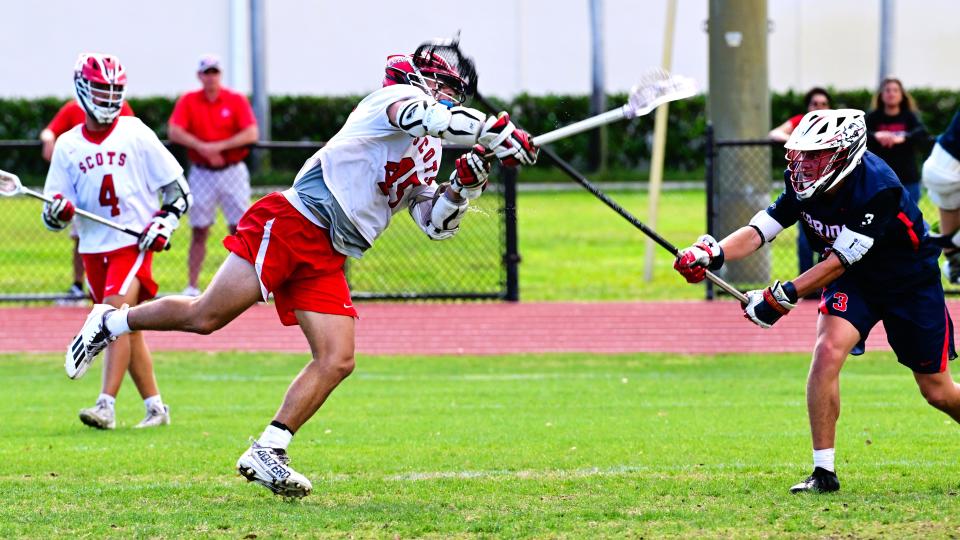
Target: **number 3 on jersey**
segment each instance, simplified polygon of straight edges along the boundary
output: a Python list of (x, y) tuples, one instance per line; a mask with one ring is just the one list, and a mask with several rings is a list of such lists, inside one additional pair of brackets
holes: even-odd
[(120, 214), (119, 204), (119, 200), (116, 194), (112, 174), (106, 174), (103, 178), (99, 195), (99, 201), (102, 207), (111, 207), (111, 216), (115, 217)]
[[(399, 162), (388, 162), (385, 166), (385, 173), (384, 180), (378, 183), (380, 190), (389, 199), (388, 203), (391, 208), (395, 208), (403, 198), (405, 190), (410, 187), (421, 185), (422, 183), (415, 172), (411, 172), (415, 166), (413, 159), (409, 157), (405, 157)], [(406, 176), (406, 178), (398, 184), (397, 182)]]

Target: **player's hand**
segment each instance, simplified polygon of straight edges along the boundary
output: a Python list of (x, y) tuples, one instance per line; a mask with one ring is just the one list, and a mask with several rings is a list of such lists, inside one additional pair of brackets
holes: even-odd
[(45, 225), (52, 230), (61, 230), (65, 228), (73, 218), (75, 214), (75, 207), (71, 201), (63, 197), (61, 193), (57, 193), (52, 196), (53, 202), (44, 202), (42, 216)]
[(679, 252), (674, 264), (674, 269), (680, 273), (689, 283), (698, 283), (705, 279), (707, 269), (716, 270), (722, 266), (724, 260), (723, 251), (718, 242), (710, 235), (702, 235), (695, 244)]
[[(536, 162), (536, 149), (529, 140), (529, 136), (524, 132), (516, 128), (506, 112), (502, 112), (495, 116), (488, 117), (481, 129), (477, 142), (493, 151), (496, 156), (506, 166), (531, 165)], [(527, 139), (526, 143), (521, 139)], [(517, 132), (523, 134), (518, 136)]]
[(515, 167), (519, 165), (532, 165), (536, 163), (539, 151), (539, 147), (534, 144), (529, 133), (521, 129), (516, 129), (509, 140), (512, 144), (516, 145), (518, 149), (517, 153), (501, 160), (503, 165), (509, 167)]
[(797, 290), (791, 282), (782, 283), (778, 280), (772, 285), (762, 290), (753, 290), (746, 293), (748, 303), (741, 303), (744, 313), (744, 317), (764, 329), (769, 328), (781, 318), (795, 308), (798, 300)]
[(475, 145), (471, 151), (464, 154), (455, 160), (455, 166), (450, 178), (451, 189), (459, 194), (464, 199), (471, 200), (479, 197), (486, 188), (491, 165), (482, 156), (488, 151), (482, 145)]
[(205, 159), (210, 167), (218, 168), (223, 166), (225, 163), (220, 147), (217, 143), (203, 142), (196, 149), (199, 154)]
[(174, 213), (166, 211), (159, 211), (154, 216), (150, 222), (140, 235), (138, 243), (138, 246), (141, 251), (151, 251), (158, 252), (170, 248), (170, 237), (179, 225), (179, 219)]

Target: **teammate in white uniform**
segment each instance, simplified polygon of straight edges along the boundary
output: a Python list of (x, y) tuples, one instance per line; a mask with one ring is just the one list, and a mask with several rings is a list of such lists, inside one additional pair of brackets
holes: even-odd
[[(183, 178), (183, 170), (150, 129), (134, 116), (119, 117), (125, 93), (126, 77), (124, 68), (116, 57), (102, 54), (82, 54), (76, 64), (74, 79), (77, 98), (87, 114), (85, 122), (64, 133), (56, 142), (44, 189), (45, 193), (54, 198), (54, 203), (44, 205), (42, 216), (44, 224), (51, 230), (60, 231), (68, 225), (78, 207), (134, 230), (144, 230), (139, 239), (91, 220), (78, 220), (79, 252), (83, 258), (89, 289), (96, 303), (118, 307), (125, 304), (133, 305), (155, 296), (157, 288), (151, 273), (152, 252), (169, 247), (169, 238), (189, 204), (189, 190)], [(147, 416), (135, 427), (150, 427), (169, 423), (169, 409), (163, 403), (158, 390), (150, 355), (141, 333), (137, 332), (112, 342), (106, 355), (101, 393), (94, 407), (79, 411), (83, 423), (101, 429), (115, 429), (115, 399), (127, 369), (145, 402)], [(164, 205), (158, 203), (158, 193), (163, 193)]]
[[(206, 291), (198, 297), (171, 296), (128, 310), (96, 305), (66, 355), (79, 366), (68, 375), (82, 373), (100, 350), (118, 336), (137, 330), (179, 330), (205, 334), (217, 330), (272, 292), (282, 324), (300, 326), (311, 347), (312, 359), (291, 384), (273, 421), (236, 463), (240, 474), (283, 496), (303, 497), (313, 489), (308, 479), (290, 467), (286, 449), (296, 431), (317, 411), (330, 393), (354, 369), (354, 327), (356, 315), (342, 268), (347, 255), (360, 256), (386, 228), (393, 214), (406, 207), (420, 228), (432, 239), (446, 239), (456, 234), (470, 199), (481, 196), (490, 167), (481, 156), (491, 149), (505, 165), (534, 164), (538, 151), (528, 134), (516, 128), (505, 113), (492, 117), (460, 104), (475, 86), (472, 63), (458, 55), (445, 55), (429, 46), (421, 46), (415, 54), (389, 57), (383, 87), (362, 100), (339, 133), (319, 153), (307, 161), (291, 190), (266, 196), (251, 207), (238, 224), (237, 233), (224, 239), (230, 254)], [(483, 145), (459, 157), (450, 182), (438, 186), (434, 180), (439, 167), (441, 139), (454, 143)]]

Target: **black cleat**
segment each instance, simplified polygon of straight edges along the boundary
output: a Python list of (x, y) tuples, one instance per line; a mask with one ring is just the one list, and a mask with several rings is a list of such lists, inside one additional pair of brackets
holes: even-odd
[(790, 492), (794, 494), (799, 493), (822, 493), (838, 491), (840, 487), (839, 481), (836, 473), (817, 466), (811, 475), (804, 481), (791, 487)]

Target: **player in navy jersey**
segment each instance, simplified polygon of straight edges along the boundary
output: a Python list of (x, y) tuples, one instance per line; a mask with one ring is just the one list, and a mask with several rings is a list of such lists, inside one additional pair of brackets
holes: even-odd
[(866, 151), (866, 129), (863, 111), (847, 109), (812, 111), (806, 115), (786, 143), (788, 168), (785, 172), (785, 188), (776, 201), (719, 243), (707, 234), (679, 254), (674, 267), (692, 284), (703, 280), (706, 269), (719, 269), (726, 260), (742, 259), (774, 239), (785, 228), (800, 222), (814, 249), (827, 254), (822, 261), (790, 282), (775, 281), (769, 288), (747, 292), (748, 302), (742, 305), (745, 318), (766, 329), (793, 310), (799, 298), (823, 286), (816, 340), (807, 386), (807, 403), (813, 444), (814, 471), (807, 479), (791, 488), (791, 492), (826, 492), (840, 489), (834, 465), (836, 423), (839, 416), (839, 373), (848, 354), (863, 354), (866, 337), (877, 322), (883, 322), (889, 342), (900, 363), (911, 369), (922, 394), (931, 405), (960, 421), (960, 386), (951, 379), (947, 361), (954, 359), (953, 326), (944, 299), (937, 263), (939, 250), (926, 230), (922, 214), (890, 168), (878, 157)]
[(944, 133), (940, 135), (922, 169), (922, 180), (928, 191), (929, 196), (939, 209), (940, 230), (944, 234), (939, 240), (944, 247), (945, 262), (944, 271), (951, 283), (960, 283), (960, 110), (958, 110)]

